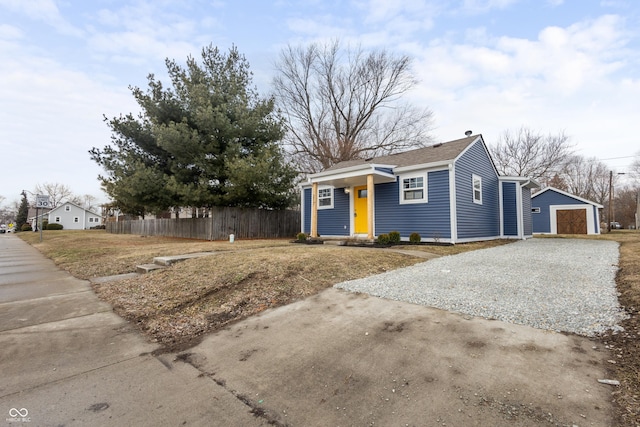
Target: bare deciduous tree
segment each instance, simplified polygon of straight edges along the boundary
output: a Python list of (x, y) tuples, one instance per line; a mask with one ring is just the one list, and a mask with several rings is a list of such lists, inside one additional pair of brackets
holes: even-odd
[(94, 204), (97, 198), (88, 194), (86, 194), (81, 196), (77, 195), (69, 196), (68, 201), (89, 210), (92, 210)]
[(312, 44), (306, 47), (288, 47), (283, 50), (276, 65), (278, 73), (274, 80), (276, 98), (287, 122), (286, 142), (290, 153), (304, 172), (315, 172), (342, 161), (376, 156), (431, 144), (430, 132), (434, 115), (430, 109), (419, 109), (402, 102), (401, 98), (418, 83), (410, 71), (411, 59), (407, 56), (395, 56), (384, 50), (366, 52), (361, 48), (341, 48), (339, 40), (324, 45)]
[(568, 136), (561, 132), (556, 135), (546, 135), (523, 126), (515, 132), (508, 130), (503, 133), (496, 145), (489, 147), (499, 172), (505, 175), (516, 176), (524, 176), (545, 182), (552, 179), (555, 174), (561, 171), (566, 159), (573, 153)]
[(604, 205), (608, 198), (609, 190), (609, 171), (607, 165), (595, 158), (587, 158), (578, 155), (574, 155), (567, 158), (564, 163), (561, 173), (561, 177), (566, 186), (565, 190), (572, 194)]
[(64, 184), (56, 183), (45, 183), (41, 184), (37, 184), (32, 194), (49, 195), (49, 202), (51, 208), (55, 208), (62, 202), (68, 200), (73, 197), (73, 193), (71, 189)]

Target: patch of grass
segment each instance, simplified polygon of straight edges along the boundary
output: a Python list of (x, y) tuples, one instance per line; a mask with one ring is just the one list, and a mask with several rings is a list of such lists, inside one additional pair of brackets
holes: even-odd
[(135, 271), (137, 265), (151, 263), (154, 257), (186, 254), (195, 252), (226, 251), (266, 247), (289, 246), (288, 240), (236, 240), (233, 244), (226, 241), (203, 241), (186, 239), (113, 234), (107, 233), (103, 230), (72, 230), (50, 231), (44, 230), (42, 242), (40, 242), (40, 233), (23, 232), (17, 235), (35, 247), (61, 267), (76, 277), (83, 279), (121, 274)]
[(185, 261), (164, 270), (122, 281), (94, 286), (96, 293), (103, 299), (111, 303), (118, 314), (137, 323), (143, 330), (168, 347), (179, 346), (206, 332), (214, 330), (272, 307), (283, 305), (310, 296), (339, 282), (363, 277), (417, 263), (420, 259), (400, 254), (371, 249), (348, 249), (334, 246), (314, 245), (292, 245), (274, 251), (270, 248), (262, 248), (226, 253)]

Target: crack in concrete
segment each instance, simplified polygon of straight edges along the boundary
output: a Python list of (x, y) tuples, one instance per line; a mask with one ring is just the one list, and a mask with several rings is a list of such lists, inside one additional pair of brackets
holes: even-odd
[(200, 375), (209, 377), (218, 385), (237, 399), (250, 409), (250, 413), (254, 415), (255, 417), (264, 419), (268, 424), (278, 427), (289, 427), (289, 424), (281, 422), (278, 416), (271, 412), (260, 406), (260, 402), (256, 402), (247, 396), (229, 387), (224, 379), (216, 377), (216, 373), (208, 372), (202, 369), (193, 357), (194, 353), (181, 353), (176, 356), (175, 361), (180, 361), (190, 365), (201, 373)]

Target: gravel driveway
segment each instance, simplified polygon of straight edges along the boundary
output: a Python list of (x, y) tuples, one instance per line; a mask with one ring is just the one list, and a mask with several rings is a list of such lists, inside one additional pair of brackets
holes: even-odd
[(519, 241), (511, 244), (439, 258), (409, 267), (362, 279), (339, 283), (335, 287), (355, 292), (361, 292), (380, 297), (424, 305), (465, 314), (530, 326), (541, 329), (570, 332), (586, 336), (594, 336), (610, 329), (620, 329), (617, 324), (626, 316), (618, 303), (615, 282), (619, 252), (617, 242), (576, 239), (545, 239)]

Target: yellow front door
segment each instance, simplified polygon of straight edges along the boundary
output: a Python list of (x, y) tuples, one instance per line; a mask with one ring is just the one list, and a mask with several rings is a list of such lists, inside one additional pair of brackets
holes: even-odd
[(354, 187), (354, 234), (368, 234), (367, 205), (367, 186)]

